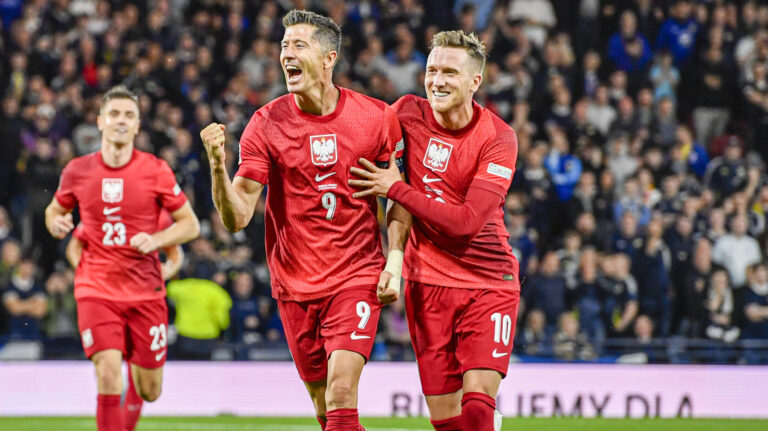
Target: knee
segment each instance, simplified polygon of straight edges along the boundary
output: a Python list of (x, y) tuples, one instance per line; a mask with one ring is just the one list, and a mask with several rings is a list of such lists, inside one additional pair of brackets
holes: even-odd
[(100, 393), (109, 394), (119, 394), (122, 390), (122, 375), (119, 366), (115, 366), (106, 361), (101, 361), (96, 363), (96, 369), (97, 381)]
[(355, 393), (355, 389), (352, 384), (351, 379), (337, 379), (329, 384), (325, 395), (326, 399), (326, 404), (329, 409), (350, 408), (354, 408)]
[(144, 382), (139, 382), (137, 389), (139, 396), (144, 400), (148, 402), (152, 402), (156, 401), (159, 397), (161, 393), (162, 389), (160, 382), (151, 380)]

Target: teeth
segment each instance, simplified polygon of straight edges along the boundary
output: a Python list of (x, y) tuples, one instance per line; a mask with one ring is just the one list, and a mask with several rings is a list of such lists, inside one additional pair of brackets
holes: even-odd
[(437, 97), (443, 97), (448, 95), (450, 93), (446, 92), (443, 92), (433, 91), (433, 94)]
[(292, 65), (287, 65), (286, 68), (287, 71), (292, 72), (298, 72), (302, 71), (297, 67)]

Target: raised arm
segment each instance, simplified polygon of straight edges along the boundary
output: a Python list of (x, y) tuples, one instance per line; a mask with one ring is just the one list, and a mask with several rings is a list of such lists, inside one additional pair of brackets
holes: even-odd
[(224, 226), (231, 232), (236, 232), (244, 228), (251, 220), (257, 203), (263, 189), (263, 184), (243, 177), (237, 177), (231, 182), (225, 164), (225, 125), (212, 123), (200, 132), (208, 156), (211, 172), (213, 201), (221, 217)]

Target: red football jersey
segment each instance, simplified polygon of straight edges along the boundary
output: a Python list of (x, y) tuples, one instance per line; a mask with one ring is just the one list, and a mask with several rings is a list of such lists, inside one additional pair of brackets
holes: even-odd
[[(450, 130), (438, 125), (427, 99), (409, 95), (397, 101), (393, 106), (402, 125), (406, 147), (407, 174), (411, 187), (438, 201), (458, 205), (462, 204), (472, 181), (486, 189), (504, 198), (511, 182), (517, 157), (517, 144), (515, 132), (502, 120), (488, 110), (474, 102), (472, 122), (460, 130)], [(404, 260), (404, 277), (411, 281), (449, 287), (468, 288), (504, 288), (519, 289), (518, 271), (519, 266), (508, 243), (509, 236), (504, 225), (502, 203), (477, 236), (468, 243), (449, 238), (425, 222), (415, 218)]]
[(358, 190), (347, 184), (351, 167), (358, 166), (358, 158), (364, 158), (380, 163), (388, 161), (393, 151), (402, 152), (402, 135), (395, 113), (386, 103), (340, 87), (340, 96), (334, 112), (324, 116), (307, 114), (298, 108), (291, 93), (276, 99), (254, 113), (240, 140), (240, 163), (237, 175), (267, 185), (265, 224), (266, 250), (272, 280), (272, 293), (277, 300), (304, 301), (328, 296), (343, 288), (358, 286), (376, 286), (385, 261), (382, 253), (375, 197), (354, 200), (351, 195)]
[(159, 230), (161, 210), (173, 212), (180, 208), (187, 200), (167, 163), (148, 153), (134, 149), (130, 162), (121, 168), (111, 168), (104, 163), (100, 151), (79, 157), (68, 163), (64, 170), (55, 197), (64, 208), (79, 207), (81, 221), (75, 236), (85, 244), (75, 278), (75, 298), (94, 297), (117, 301), (140, 301), (165, 297), (165, 291), (157, 251), (145, 256), (130, 246), (130, 239), (139, 232), (153, 233)]

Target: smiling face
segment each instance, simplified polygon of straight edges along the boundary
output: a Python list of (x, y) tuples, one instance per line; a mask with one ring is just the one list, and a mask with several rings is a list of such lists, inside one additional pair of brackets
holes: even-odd
[(455, 47), (449, 47), (437, 46), (430, 52), (427, 62), (425, 78), (425, 90), (432, 109), (437, 112), (444, 113), (459, 109), (463, 106), (471, 102), (472, 97), (479, 87), (482, 80), (481, 71), (476, 62), (471, 59), (466, 49)]
[(139, 110), (138, 106), (133, 100), (126, 98), (116, 98), (108, 101), (103, 107), (97, 119), (97, 125), (103, 136), (103, 139), (107, 142), (123, 145), (132, 144), (139, 131), (140, 121)]
[(288, 91), (292, 93), (305, 93), (320, 83), (333, 68), (337, 55), (335, 50), (329, 51), (320, 41), (313, 37), (317, 28), (308, 24), (297, 24), (286, 28), (281, 45), (280, 61), (284, 73)]

